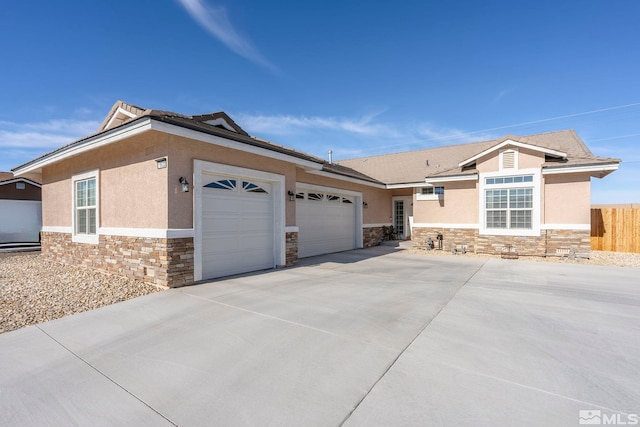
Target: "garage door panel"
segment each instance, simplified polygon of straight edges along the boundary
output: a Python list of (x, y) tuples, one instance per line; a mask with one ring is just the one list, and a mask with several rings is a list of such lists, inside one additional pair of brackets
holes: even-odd
[(269, 268), (275, 265), (274, 203), (271, 184), (238, 177), (217, 177), (207, 174), (202, 180), (209, 183), (203, 187), (202, 202), (202, 279), (212, 278)]
[(318, 191), (306, 191), (298, 189), (297, 194), (305, 194), (303, 199), (298, 198), (296, 204), (296, 222), (299, 229), (299, 257), (304, 257), (353, 249), (356, 247), (356, 211), (354, 202), (344, 203), (345, 197), (338, 192), (326, 194)]

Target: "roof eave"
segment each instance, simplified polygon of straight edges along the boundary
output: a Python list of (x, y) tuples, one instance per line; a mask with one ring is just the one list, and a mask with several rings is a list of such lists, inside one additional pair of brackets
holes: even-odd
[(619, 168), (619, 161), (615, 161), (617, 162), (588, 164), (572, 166), (553, 166), (543, 167), (542, 172), (543, 175), (563, 174), (574, 173), (588, 173), (592, 176), (602, 178), (615, 171)]
[(443, 176), (430, 177), (426, 177), (425, 180), (426, 183), (440, 183), (449, 182), (472, 181), (477, 181), (479, 176), (477, 172), (472, 174), (463, 174)]

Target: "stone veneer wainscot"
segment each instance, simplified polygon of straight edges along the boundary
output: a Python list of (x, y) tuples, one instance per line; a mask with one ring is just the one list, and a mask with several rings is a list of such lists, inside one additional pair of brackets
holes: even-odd
[(41, 238), (42, 256), (48, 259), (74, 265), (83, 266), (126, 277), (156, 284), (161, 286), (178, 287), (194, 283), (194, 246), (192, 238), (149, 238), (100, 235), (98, 245), (72, 242), (72, 235), (67, 233), (41, 232)]
[(590, 255), (590, 230), (542, 230), (540, 236), (510, 236), (480, 235), (477, 229), (464, 229), (435, 227), (431, 228), (420, 227), (412, 230), (412, 238), (415, 247), (426, 248), (428, 238), (431, 237), (437, 247), (436, 236), (438, 232), (443, 234), (443, 250), (450, 251), (454, 248), (460, 249), (461, 245), (466, 245), (466, 251), (482, 254), (500, 254), (507, 245), (511, 245), (512, 250), (523, 256), (549, 256), (566, 255), (568, 251), (573, 250), (576, 254)]

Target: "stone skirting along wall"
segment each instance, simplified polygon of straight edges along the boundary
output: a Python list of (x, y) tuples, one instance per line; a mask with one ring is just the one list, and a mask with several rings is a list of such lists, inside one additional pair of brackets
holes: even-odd
[(286, 244), (286, 265), (287, 267), (295, 265), (298, 261), (298, 232), (285, 232)]
[(436, 248), (438, 244), (436, 234), (441, 233), (443, 237), (443, 250), (450, 251), (454, 248), (461, 251), (462, 245), (466, 246), (466, 251), (487, 254), (499, 254), (504, 251), (507, 245), (511, 245), (511, 250), (517, 252), (519, 256), (562, 256), (567, 255), (571, 252), (579, 254), (590, 254), (590, 230), (542, 230), (540, 236), (510, 236), (480, 235), (477, 229), (434, 228), (413, 228), (412, 233), (413, 247), (426, 248), (429, 236), (433, 241)]
[(149, 238), (100, 235), (98, 245), (72, 242), (72, 234), (62, 233), (42, 232), (41, 237), (42, 257), (69, 264), (78, 265), (163, 286), (176, 287), (183, 286), (194, 282), (194, 246), (192, 238)]
[(380, 244), (384, 238), (384, 231), (382, 226), (377, 227), (363, 227), (363, 247), (366, 248), (376, 246)]

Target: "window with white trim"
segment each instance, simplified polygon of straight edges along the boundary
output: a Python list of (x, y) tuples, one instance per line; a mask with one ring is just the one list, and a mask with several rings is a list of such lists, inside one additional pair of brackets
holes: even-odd
[[(498, 177), (485, 178), (485, 227), (488, 229), (522, 229), (531, 230), (533, 227), (533, 175), (522, 175), (520, 176)], [(531, 186), (523, 186), (527, 183), (531, 183)]]
[(440, 200), (444, 195), (445, 190), (443, 186), (430, 186), (428, 187), (421, 187), (416, 190), (416, 200)]
[(98, 182), (97, 172), (74, 176), (73, 181), (73, 241), (83, 243), (98, 243)]

